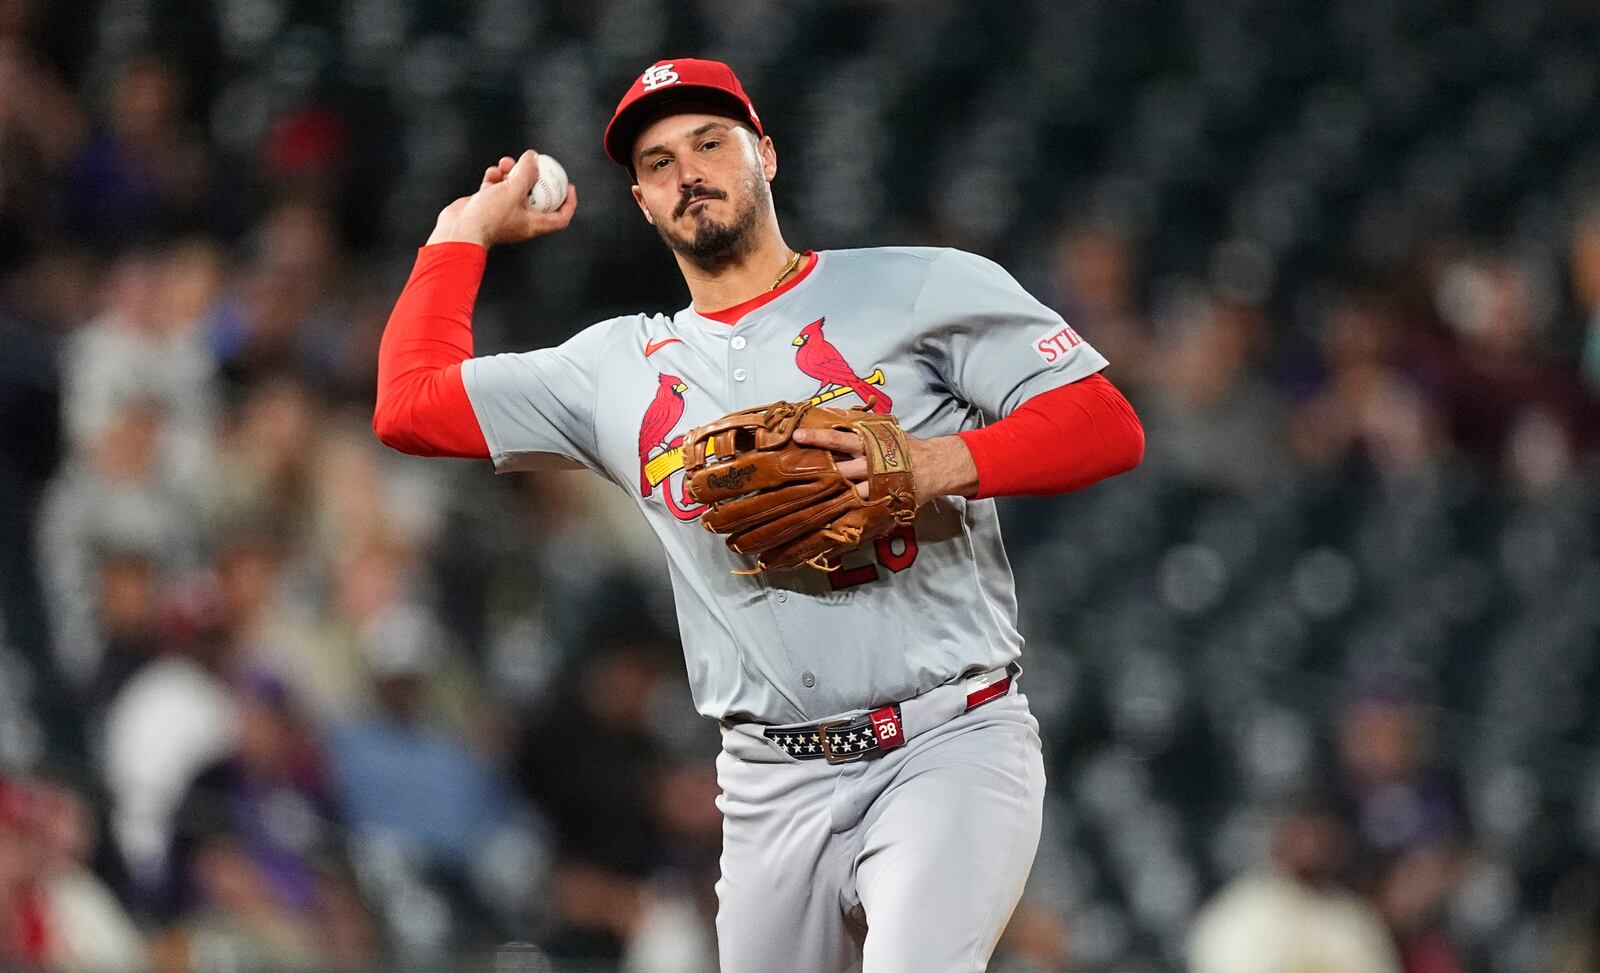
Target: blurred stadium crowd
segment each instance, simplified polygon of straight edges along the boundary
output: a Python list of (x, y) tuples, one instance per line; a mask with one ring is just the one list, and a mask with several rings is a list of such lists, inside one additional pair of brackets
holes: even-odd
[(1004, 507), (1029, 644), (1024, 685), (1043, 727), (1053, 784), (1034, 881), (994, 964), (1007, 973), (1600, 971), (1600, 761), (1595, 664), (1600, 633), (1600, 411), (1600, 15), (1567, 0), (1464, 4), (1433, 0), (955, 2), (951, 0), (452, 0), (0, 0), (0, 967), (72, 971), (475, 968), (694, 973), (714, 968), (715, 729), (691, 714), (661, 558), (626, 497), (583, 475), (492, 477), (484, 464), (413, 460), (381, 449), (369, 431), (377, 339), (412, 256), (442, 204), (471, 189), (484, 162), (529, 143), (560, 157), (585, 196), (572, 231), (492, 258), (476, 328), (482, 351), (543, 346), (617, 311), (681, 306), (681, 284), (598, 147), (606, 112), (640, 66), (678, 50), (732, 61), (768, 120), (785, 164), (776, 194), (791, 242), (821, 248), (883, 243), (956, 245), (996, 257), (1104, 352), (1148, 429), (1146, 466), (1083, 494)]

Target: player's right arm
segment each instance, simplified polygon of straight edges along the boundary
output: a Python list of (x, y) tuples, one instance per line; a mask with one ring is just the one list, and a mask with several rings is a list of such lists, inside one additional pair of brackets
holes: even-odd
[(488, 167), (478, 190), (470, 196), (458, 198), (442, 210), (427, 244), (458, 242), (475, 244), (486, 249), (497, 244), (517, 243), (564, 229), (571, 221), (577, 202), (576, 188), (569, 186), (567, 197), (555, 212), (546, 213), (533, 209), (527, 197), (538, 179), (537, 153), (530, 149), (523, 152), (516, 161), (504, 156), (498, 164)]
[(467, 390), (462, 367), (473, 355), (471, 317), (489, 246), (519, 242), (562, 229), (569, 224), (576, 206), (576, 188), (570, 189), (562, 206), (552, 214), (535, 211), (527, 202), (528, 193), (538, 177), (537, 156), (530, 149), (516, 161), (507, 157), (487, 168), (477, 193), (455, 200), (442, 211), (385, 329), (379, 352), (378, 391), (373, 424), (380, 441), (398, 450), (418, 455), (488, 458), (492, 452)]

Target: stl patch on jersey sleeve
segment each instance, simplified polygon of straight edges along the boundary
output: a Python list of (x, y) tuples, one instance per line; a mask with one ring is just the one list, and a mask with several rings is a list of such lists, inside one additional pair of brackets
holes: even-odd
[(1033, 346), (1035, 351), (1047, 365), (1055, 365), (1067, 356), (1072, 349), (1081, 344), (1083, 340), (1071, 326), (1063, 323), (1061, 326), (1054, 328), (1036, 340)]

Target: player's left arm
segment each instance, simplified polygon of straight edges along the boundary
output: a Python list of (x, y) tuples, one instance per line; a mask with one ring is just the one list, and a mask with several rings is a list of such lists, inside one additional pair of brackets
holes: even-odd
[[(1108, 362), (1053, 312), (1031, 296), (1001, 267), (983, 258), (952, 249), (935, 258), (913, 314), (924, 329), (920, 350), (924, 361), (955, 397), (977, 407), (988, 420), (984, 426), (954, 435), (924, 439), (908, 436), (919, 504), (945, 494), (977, 498), (1011, 495), (1051, 495), (1081, 488), (1138, 466), (1144, 452), (1143, 428), (1127, 399), (1100, 372)], [(851, 434), (809, 430), (795, 434), (800, 441), (858, 455), (860, 446)], [(839, 466), (846, 476), (865, 477), (865, 461), (852, 460)]]
[(1003, 419), (980, 428), (959, 433), (956, 437), (969, 451), (977, 476), (976, 488), (965, 496), (977, 498), (1013, 495), (1052, 495), (1080, 489), (1136, 467), (1142, 460), (1145, 442), (1143, 427), (1129, 402), (1109, 380), (1098, 373), (1034, 395)]

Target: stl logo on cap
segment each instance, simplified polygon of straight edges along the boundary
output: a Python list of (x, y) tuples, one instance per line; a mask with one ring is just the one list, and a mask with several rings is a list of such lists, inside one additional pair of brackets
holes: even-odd
[(742, 86), (730, 67), (726, 63), (683, 57), (657, 61), (636, 78), (622, 98), (606, 127), (602, 141), (607, 156), (633, 174), (630, 156), (633, 141), (652, 106), (658, 106), (688, 91), (695, 91), (708, 101), (715, 112), (749, 124), (759, 138), (766, 136), (762, 124)]
[(646, 89), (653, 90), (662, 86), (678, 83), (680, 79), (678, 74), (672, 70), (673, 66), (671, 61), (651, 66), (641, 77), (640, 81)]

